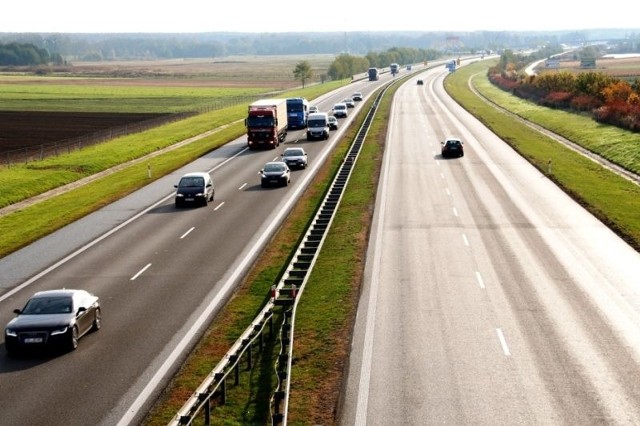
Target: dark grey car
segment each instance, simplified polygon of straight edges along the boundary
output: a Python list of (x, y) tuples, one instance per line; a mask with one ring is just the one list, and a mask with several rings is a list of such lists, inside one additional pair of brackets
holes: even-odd
[(62, 289), (37, 292), (28, 300), (23, 308), (13, 310), (16, 315), (5, 327), (5, 348), (10, 355), (14, 355), (31, 350), (40, 350), (50, 348), (57, 348), (71, 351), (76, 349), (80, 338), (91, 331), (96, 331), (100, 329), (102, 323), (100, 306), (98, 297), (84, 290), (72, 289)]

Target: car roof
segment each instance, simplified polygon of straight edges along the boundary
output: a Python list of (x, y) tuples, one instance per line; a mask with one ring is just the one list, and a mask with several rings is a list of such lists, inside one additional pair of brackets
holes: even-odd
[(346, 107), (346, 104), (343, 102), (339, 102), (341, 103), (336, 103), (334, 106), (334, 108), (339, 106), (342, 107)]
[(305, 152), (303, 151), (305, 150), (301, 147), (289, 147), (285, 149), (284, 152), (297, 151)]
[(74, 295), (83, 294), (89, 294), (85, 290), (71, 289), (57, 289), (53, 290), (48, 290), (36, 292), (31, 298), (50, 297), (70, 297)]
[(191, 172), (183, 175), (182, 177), (210, 177), (210, 175), (208, 173), (204, 172)]

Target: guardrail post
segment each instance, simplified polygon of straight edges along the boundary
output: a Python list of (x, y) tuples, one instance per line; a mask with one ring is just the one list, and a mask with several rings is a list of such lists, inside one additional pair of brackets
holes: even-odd
[(204, 405), (204, 422), (205, 426), (209, 426), (211, 423), (211, 397), (209, 396), (206, 401)]
[(248, 339), (244, 339), (243, 344), (248, 346), (248, 350), (247, 359), (248, 363), (247, 367), (249, 371), (250, 369), (251, 371), (253, 362), (252, 347), (253, 347), (252, 342)]
[(216, 373), (214, 377), (216, 381), (221, 383), (219, 392), (220, 394), (221, 403), (222, 405), (226, 404), (226, 378), (224, 378), (224, 373)]

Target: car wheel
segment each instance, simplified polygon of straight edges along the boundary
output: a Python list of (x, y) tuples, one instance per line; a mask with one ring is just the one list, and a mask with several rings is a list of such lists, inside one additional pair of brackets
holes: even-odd
[(6, 341), (5, 344), (5, 348), (8, 356), (14, 358), (18, 357), (19, 356), (19, 352), (17, 349), (12, 346), (6, 346)]
[(69, 334), (69, 336), (68, 349), (71, 351), (75, 350), (78, 346), (78, 331), (77, 326), (74, 326), (71, 330)]
[(93, 332), (100, 330), (102, 324), (101, 317), (101, 313), (100, 309), (96, 309), (95, 311), (93, 324), (92, 327), (92, 331), (95, 331)]

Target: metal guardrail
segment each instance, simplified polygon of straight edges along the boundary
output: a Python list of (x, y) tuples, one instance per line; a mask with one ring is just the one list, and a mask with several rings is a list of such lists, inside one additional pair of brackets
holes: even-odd
[(226, 380), (231, 373), (235, 371), (235, 383), (239, 382), (239, 359), (246, 352), (251, 369), (254, 342), (259, 339), (261, 348), (266, 324), (270, 325), (270, 334), (273, 334), (273, 312), (276, 306), (282, 306), (284, 317), (279, 333), (280, 339), (280, 352), (275, 366), (278, 379), (278, 385), (271, 399), (270, 404), (273, 425), (286, 425), (288, 409), (295, 316), (298, 302), (334, 217), (380, 101), (391, 81), (380, 91), (368, 112), (332, 184), (288, 267), (283, 274), (278, 283), (271, 288), (271, 298), (249, 327), (245, 330), (224, 357), (190, 397), (168, 425), (172, 426), (191, 425), (199, 414), (202, 414), (204, 424), (209, 426), (211, 417), (211, 403), (214, 398), (219, 398), (222, 405), (226, 401)]

